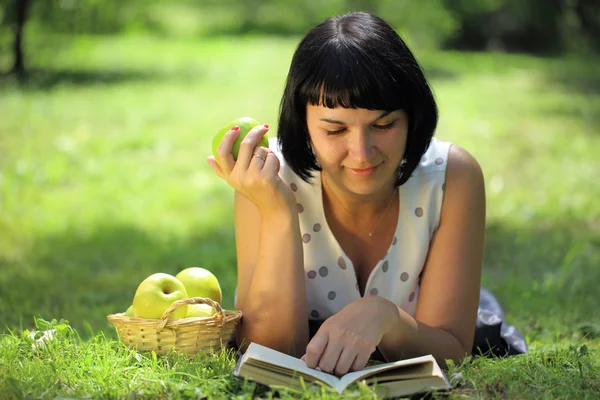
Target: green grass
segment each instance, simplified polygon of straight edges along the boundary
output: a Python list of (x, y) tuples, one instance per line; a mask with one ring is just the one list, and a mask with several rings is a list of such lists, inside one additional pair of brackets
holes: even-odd
[[(223, 122), (245, 114), (275, 126), (281, 92), (296, 40), (254, 37), (174, 40), (130, 36), (115, 38), (72, 38), (29, 44), (32, 78), (23, 88), (7, 76), (0, 81), (0, 335), (0, 398), (72, 397), (115, 398), (188, 398), (251, 397), (255, 386), (233, 378), (234, 357), (227, 353), (211, 358), (171, 356), (157, 359), (122, 347), (105, 315), (126, 310), (140, 281), (153, 272), (175, 273), (188, 266), (202, 266), (214, 272), (222, 283), (225, 308), (232, 308), (235, 283), (235, 255), (232, 212), (232, 191), (212, 173), (206, 162), (213, 133)], [(463, 146), (478, 158), (485, 174), (488, 200), (488, 224), (483, 282), (505, 305), (508, 320), (524, 333), (532, 350), (528, 356), (505, 359), (475, 359), (451, 368), (456, 398), (597, 398), (600, 394), (600, 296), (596, 288), (600, 278), (600, 133), (600, 59), (550, 59), (511, 55), (415, 51), (427, 70), (440, 106), (440, 125), (436, 136)], [(35, 316), (68, 320), (58, 338), (43, 348), (34, 349), (26, 331), (35, 329)], [(338, 398), (320, 389), (316, 392), (282, 392), (280, 396)], [(355, 387), (353, 395), (370, 399), (367, 388)], [(258, 397), (269, 398), (274, 392), (257, 388)], [(0, 54), (0, 67), (5, 68), (10, 60)]]

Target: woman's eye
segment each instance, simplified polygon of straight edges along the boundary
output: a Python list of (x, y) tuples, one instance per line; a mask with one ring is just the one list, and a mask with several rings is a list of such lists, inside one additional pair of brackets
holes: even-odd
[(396, 123), (396, 121), (394, 121), (390, 123), (385, 125), (374, 125), (374, 128), (378, 130), (387, 130), (392, 128)]
[[(383, 131), (391, 129), (395, 125), (397, 121), (392, 121), (391, 123), (384, 125), (373, 125), (374, 129)], [(346, 131), (346, 128), (341, 128), (341, 129), (333, 131), (327, 130), (327, 135), (338, 135)]]
[(327, 135), (335, 135), (343, 133), (345, 130), (345, 128), (341, 128), (341, 129), (333, 131), (331, 131), (327, 130)]

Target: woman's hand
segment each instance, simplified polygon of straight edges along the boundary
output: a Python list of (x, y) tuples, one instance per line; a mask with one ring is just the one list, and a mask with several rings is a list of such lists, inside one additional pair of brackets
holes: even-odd
[(398, 311), (396, 306), (388, 300), (378, 296), (366, 296), (349, 304), (336, 314), (326, 320), (319, 329), (307, 346), (306, 353), (302, 358), (308, 367), (313, 368), (319, 367), (322, 371), (341, 376), (350, 371), (356, 371), (364, 368), (384, 335), (395, 325), (398, 318)]
[(257, 145), (268, 129), (268, 125), (260, 125), (251, 129), (241, 143), (236, 162), (232, 154), (233, 145), (239, 134), (239, 127), (234, 127), (225, 134), (218, 148), (216, 157), (208, 156), (207, 161), (216, 174), (223, 179), (232, 187), (253, 202), (261, 212), (279, 207), (289, 207), (289, 204), (293, 204), (294, 198), (293, 192), (278, 176), (280, 165), (277, 156), (269, 149)]

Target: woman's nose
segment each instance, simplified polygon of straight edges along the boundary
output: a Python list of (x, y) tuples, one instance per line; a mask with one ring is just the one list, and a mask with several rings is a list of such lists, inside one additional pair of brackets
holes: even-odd
[(367, 132), (359, 132), (353, 135), (350, 135), (348, 149), (349, 147), (349, 155), (358, 162), (367, 164), (371, 160), (375, 157), (375, 150), (372, 142), (371, 137)]

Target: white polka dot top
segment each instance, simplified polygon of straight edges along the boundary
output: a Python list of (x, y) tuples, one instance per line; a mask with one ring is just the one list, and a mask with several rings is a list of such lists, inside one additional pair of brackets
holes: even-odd
[[(450, 143), (433, 138), (429, 147), (410, 179), (399, 188), (400, 199), (397, 228), (386, 255), (379, 261), (370, 274), (365, 287), (364, 295), (378, 295), (390, 300), (414, 317), (419, 291), (419, 278), (425, 262), (431, 240), (439, 225), (444, 188), (446, 168)], [(305, 182), (287, 166), (278, 147), (276, 138), (271, 138), (268, 145), (277, 155), (281, 163), (280, 176), (295, 192), (303, 246), (304, 263), (307, 303), (309, 319), (324, 320), (341, 310), (345, 306), (361, 297), (352, 261), (346, 255), (329, 228), (324, 215), (320, 174), (314, 172), (314, 179), (309, 183)]]

